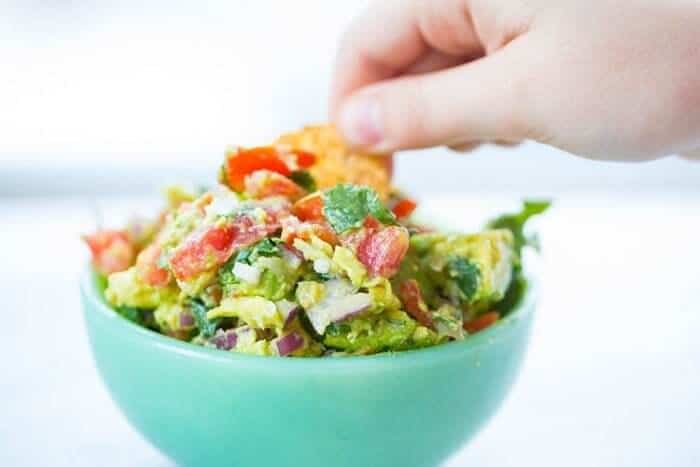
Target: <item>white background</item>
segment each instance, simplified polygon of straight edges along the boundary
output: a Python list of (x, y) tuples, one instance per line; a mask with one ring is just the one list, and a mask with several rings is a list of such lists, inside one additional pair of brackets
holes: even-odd
[[(138, 2), (34, 1), (0, 2), (0, 291), (4, 302), (0, 337), (0, 466), (160, 466), (171, 465), (129, 428), (103, 390), (89, 356), (78, 303), (77, 278), (86, 256), (77, 236), (94, 227), (96, 208), (112, 223), (134, 210), (147, 211), (160, 184), (177, 179), (210, 180), (226, 144), (264, 142), (276, 133), (325, 118), (325, 100), (337, 38), (365, 2), (294, 1)], [(700, 246), (700, 165), (673, 159), (638, 165), (592, 163), (532, 143), (511, 151), (485, 148), (470, 156), (456, 156), (439, 149), (397, 156), (397, 183), (424, 199), (423, 212), (467, 227), (531, 194), (555, 197), (555, 209), (540, 223), (544, 245), (542, 298), (526, 369), (506, 404), (489, 426), (448, 465), (456, 466), (700, 466), (700, 448), (695, 438), (700, 430), (700, 308)]]

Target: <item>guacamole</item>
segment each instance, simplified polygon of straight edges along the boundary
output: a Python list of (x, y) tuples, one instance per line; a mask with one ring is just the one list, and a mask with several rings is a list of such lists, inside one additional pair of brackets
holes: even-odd
[(315, 179), (313, 169), (325, 156), (322, 150), (314, 153), (283, 144), (246, 149), (228, 151), (216, 186), (195, 193), (179, 188), (167, 190), (168, 205), (151, 221), (134, 223), (122, 230), (102, 230), (84, 238), (92, 253), (94, 270), (106, 279), (105, 299), (118, 313), (142, 326), (183, 341), (227, 351), (268, 356), (316, 357), (371, 354), (420, 348), (466, 338), (492, 324), (512, 310), (526, 285), (520, 266), (521, 250), (533, 242), (522, 229), (529, 218), (546, 210), (547, 203), (526, 202), (521, 212), (493, 219), (481, 232), (458, 234), (436, 232), (411, 220), (416, 203), (397, 192), (354, 183), (327, 184)]

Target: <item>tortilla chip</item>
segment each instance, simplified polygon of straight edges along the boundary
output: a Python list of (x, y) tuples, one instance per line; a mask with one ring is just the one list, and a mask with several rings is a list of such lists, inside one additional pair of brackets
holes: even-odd
[(306, 127), (299, 131), (282, 135), (275, 144), (286, 145), (292, 148), (307, 151), (316, 155), (317, 161), (310, 171), (320, 189), (332, 187), (339, 183), (350, 183), (367, 185), (375, 189), (382, 199), (386, 200), (392, 191), (390, 181), (391, 177), (390, 168), (391, 160), (389, 156), (358, 153), (346, 146), (337, 130), (332, 126), (324, 125)]

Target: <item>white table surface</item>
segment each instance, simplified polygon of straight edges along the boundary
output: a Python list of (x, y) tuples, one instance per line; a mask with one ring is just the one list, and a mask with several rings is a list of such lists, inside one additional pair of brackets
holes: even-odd
[[(508, 400), (489, 425), (448, 462), (448, 467), (467, 466), (676, 466), (700, 466), (700, 309), (700, 197), (647, 195), (632, 199), (613, 196), (564, 196), (541, 224), (544, 255), (542, 266), (542, 297), (526, 365)], [(84, 200), (0, 199), (0, 290), (3, 304), (0, 342), (0, 466), (167, 466), (172, 464), (132, 430), (111, 401), (99, 379), (89, 353), (79, 305), (77, 280), (86, 255), (77, 235), (93, 226), (93, 203)], [(433, 216), (449, 216), (458, 207), (465, 218), (478, 219), (504, 203), (502, 198), (486, 197), (480, 200), (451, 198), (423, 204)], [(131, 200), (114, 200), (100, 203), (106, 212), (127, 212), (137, 204)]]

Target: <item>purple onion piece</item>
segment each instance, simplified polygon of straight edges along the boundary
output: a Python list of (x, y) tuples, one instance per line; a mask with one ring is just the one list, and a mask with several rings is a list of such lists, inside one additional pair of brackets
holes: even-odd
[(285, 318), (284, 325), (285, 329), (289, 327), (299, 313), (300, 309), (300, 306), (297, 306), (292, 309), (289, 312)]
[(294, 320), (298, 314), (300, 310), (300, 305), (294, 302), (287, 300), (281, 300), (276, 302), (276, 306), (283, 318), (283, 329), (288, 329), (291, 324)]
[(228, 349), (232, 349), (236, 346), (238, 335), (234, 332), (230, 332), (226, 333), (226, 345)]
[(295, 332), (293, 332), (280, 338), (276, 343), (279, 355), (282, 356), (286, 356), (290, 354), (300, 348), (304, 345), (304, 340), (302, 336)]
[(180, 327), (185, 328), (189, 327), (194, 326), (194, 319), (192, 315), (188, 312), (184, 311), (179, 314), (179, 323)]
[(210, 341), (217, 349), (228, 350), (234, 348), (237, 342), (238, 336), (234, 330), (223, 331), (219, 330), (216, 335), (211, 338)]

